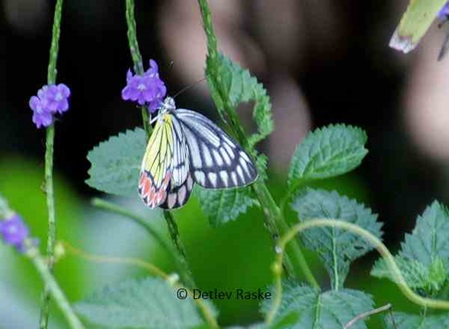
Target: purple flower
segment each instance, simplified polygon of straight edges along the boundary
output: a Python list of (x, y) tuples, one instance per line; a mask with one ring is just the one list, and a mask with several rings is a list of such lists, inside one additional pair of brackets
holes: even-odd
[(4, 220), (0, 220), (0, 235), (3, 240), (6, 244), (14, 246), (20, 251), (22, 251), (24, 247), (24, 242), (29, 236), (29, 231), (27, 227), (24, 223), (21, 217), (17, 214), (13, 214), (12, 216)]
[(442, 7), (437, 15), (438, 18), (443, 21), (447, 20), (449, 16), (449, 2), (445, 2), (447, 3)]
[(162, 104), (167, 91), (164, 82), (160, 79), (158, 71), (158, 65), (154, 60), (150, 60), (150, 68), (142, 75), (133, 75), (130, 69), (127, 73), (127, 84), (122, 91), (122, 99), (134, 101), (141, 105), (147, 105), (150, 111), (151, 112), (155, 112)]
[(30, 98), (29, 105), (33, 112), (33, 121), (37, 128), (46, 127), (50, 126), (53, 122), (54, 114), (66, 112), (69, 108), (68, 99), (70, 95), (70, 89), (64, 84), (59, 84), (57, 85), (48, 85), (44, 86), (38, 91), (37, 96), (33, 96)]

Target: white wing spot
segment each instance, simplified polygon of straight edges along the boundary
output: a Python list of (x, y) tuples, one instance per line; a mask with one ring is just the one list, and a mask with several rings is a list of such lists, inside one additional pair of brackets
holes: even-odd
[(228, 171), (222, 170), (224, 171), (220, 171), (219, 175), (225, 186), (228, 186), (228, 182), (229, 176), (227, 172)]
[(202, 144), (202, 148), (203, 154), (202, 154), (204, 158), (206, 166), (208, 167), (212, 167), (213, 163), (212, 157), (210, 152), (206, 145), (204, 144)]
[(243, 158), (240, 158), (240, 164), (241, 166), (247, 174), (249, 178), (250, 176), (251, 178), (251, 174), (249, 169), (248, 164)]
[(168, 206), (169, 208), (173, 208), (174, 204), (175, 206), (177, 195), (176, 193), (171, 193), (173, 194), (169, 194), (168, 199)]
[(188, 190), (192, 190), (193, 184), (193, 180), (191, 176), (189, 175), (187, 179), (187, 188)]
[(239, 164), (236, 169), (237, 173), (243, 182), (247, 181), (246, 180), (241, 167)]
[(232, 163), (231, 159), (228, 154), (224, 149), (221, 153), (222, 156), (224, 160), (227, 165), (231, 165)]
[(185, 200), (186, 196), (186, 186), (184, 185), (179, 189), (178, 194), (178, 202), (181, 204), (183, 204)]
[(251, 162), (251, 160), (247, 154), (245, 152), (241, 151), (240, 154), (241, 157), (247, 162)]
[(201, 171), (197, 170), (194, 175), (196, 180), (200, 185), (204, 185), (205, 179), (206, 178), (204, 173)]
[(224, 165), (223, 164), (223, 160), (222, 157), (221, 157), (219, 152), (217, 150), (213, 150), (213, 152), (214, 160), (215, 160), (217, 165), (220, 166)]
[(234, 172), (231, 173), (232, 181), (233, 181), (235, 186), (239, 186), (237, 179), (237, 174)]
[(232, 160), (235, 156), (233, 149), (226, 143), (224, 143), (223, 146), (225, 150), (226, 150), (229, 155)]
[(212, 172), (208, 174), (209, 179), (214, 187), (217, 186), (217, 175), (216, 173), (212, 173)]

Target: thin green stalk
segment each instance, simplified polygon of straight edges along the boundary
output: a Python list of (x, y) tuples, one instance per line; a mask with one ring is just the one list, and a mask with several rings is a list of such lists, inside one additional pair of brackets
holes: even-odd
[[(180, 284), (176, 275), (174, 276), (166, 273), (154, 265), (137, 258), (122, 258), (89, 254), (81, 250), (74, 247), (67, 243), (63, 243), (64, 248), (70, 252), (84, 259), (98, 263), (106, 263), (127, 264), (136, 266), (146, 270), (152, 275), (158, 276), (165, 280), (171, 286), (178, 289), (185, 289), (188, 296), (193, 296), (193, 292), (187, 287)], [(213, 312), (205, 301), (200, 298), (192, 299), (197, 305), (200, 311), (208, 325), (208, 328), (219, 328)]]
[[(249, 150), (247, 138), (235, 109), (226, 95), (227, 91), (226, 87), (223, 83), (219, 70), (217, 40), (213, 28), (211, 13), (206, 0), (198, 0), (202, 16), (204, 28), (207, 38), (208, 60), (208, 66), (211, 70), (208, 75), (208, 79), (209, 85), (214, 85), (220, 99), (214, 99), (218, 109), (225, 112), (229, 121), (230, 127), (241, 145), (251, 154), (255, 156), (254, 150)], [(259, 181), (251, 185), (259, 200), (265, 215), (265, 220), (266, 226), (273, 238), (276, 246), (277, 242), (277, 237), (286, 233), (289, 227), (283, 215), (264, 182)], [(319, 285), (308, 265), (298, 243), (296, 241), (288, 247), (288, 256), (285, 263), (286, 268), (290, 276), (299, 276), (299, 271), (301, 271), (311, 286), (319, 289)]]
[(132, 220), (147, 231), (151, 237), (155, 239), (172, 257), (173, 255), (173, 248), (167, 244), (164, 238), (160, 236), (158, 232), (144, 219), (130, 211), (115, 204), (98, 198), (93, 198), (91, 202), (92, 205), (103, 210), (123, 216), (128, 218)]
[[(134, 7), (134, 0), (126, 0), (126, 20), (128, 28), (128, 41), (132, 59), (134, 64), (134, 69), (137, 74), (144, 74), (143, 65), (138, 43)], [(181, 266), (183, 270), (185, 284), (191, 287), (195, 286), (192, 274), (189, 268), (184, 247), (180, 239), (179, 232), (175, 221), (172, 215), (169, 211), (163, 210), (164, 216), (167, 223), (171, 238), (177, 251), (179, 258), (178, 262)], [(148, 110), (144, 107), (142, 107), (142, 117), (145, 131), (149, 137), (152, 131), (152, 127), (149, 123), (149, 117)]]
[(57, 305), (66, 319), (71, 329), (83, 329), (85, 328), (81, 322), (76, 315), (71, 306), (64, 293), (55, 279), (52, 273), (48, 267), (45, 259), (39, 252), (37, 248), (32, 247), (26, 252), (26, 256), (29, 258), (41, 277), (44, 282), (49, 292), (54, 299)]
[(266, 321), (267, 325), (272, 323), (279, 308), (282, 300), (282, 265), (286, 245), (299, 233), (308, 229), (319, 227), (332, 227), (346, 230), (367, 240), (371, 245), (375, 247), (384, 260), (393, 276), (398, 287), (407, 299), (416, 304), (422, 306), (425, 310), (429, 308), (449, 310), (449, 301), (444, 300), (432, 299), (423, 297), (417, 294), (409, 287), (402, 274), (393, 256), (385, 245), (375, 236), (370, 232), (354, 224), (336, 219), (312, 219), (293, 226), (279, 241), (280, 250), (273, 265), (273, 270), (275, 278), (275, 290), (273, 302), (270, 310), (267, 315)]
[[(45, 189), (48, 212), (48, 223), (47, 246), (48, 267), (49, 271), (52, 271), (54, 263), (54, 250), (56, 239), (56, 226), (55, 201), (53, 183), (53, 168), (55, 128), (53, 124), (46, 129), (46, 141), (45, 164)], [(62, 11), (63, 0), (57, 0), (55, 9), (49, 60), (47, 79), (48, 85), (56, 83), (57, 68), (56, 70), (59, 47), (60, 32)], [(42, 301), (40, 319), (40, 329), (46, 329), (48, 326), (50, 296), (49, 287), (45, 286), (42, 296)]]
[[(187, 286), (194, 287), (194, 283), (192, 279), (192, 275), (187, 263), (182, 243), (179, 238), (179, 235), (176, 224), (171, 216), (166, 221), (169, 229), (170, 235), (176, 247), (177, 252), (181, 255), (174, 254), (173, 247), (167, 244), (164, 238), (161, 237), (158, 232), (149, 225), (146, 220), (135, 214), (117, 205), (98, 198), (94, 198), (91, 203), (94, 206), (104, 210), (124, 216), (129, 218), (142, 227), (165, 249), (174, 260), (183, 280)], [(168, 211), (167, 214), (171, 215)]]
[[(144, 71), (143, 63), (137, 38), (137, 30), (136, 26), (134, 4), (134, 0), (126, 0), (126, 19), (128, 30), (127, 32), (129, 47), (133, 63), (134, 63), (134, 70), (136, 74), (143, 75)], [(145, 106), (141, 106), (141, 110), (143, 123), (145, 131), (150, 135), (152, 129), (149, 123), (149, 115), (148, 110)]]
[(171, 238), (173, 242), (178, 253), (178, 263), (181, 268), (181, 272), (183, 275), (183, 280), (186, 285), (191, 288), (195, 288), (195, 282), (194, 282), (192, 273), (187, 262), (186, 254), (185, 253), (185, 249), (180, 238), (178, 228), (174, 218), (169, 211), (163, 211), (164, 217), (166, 221)]

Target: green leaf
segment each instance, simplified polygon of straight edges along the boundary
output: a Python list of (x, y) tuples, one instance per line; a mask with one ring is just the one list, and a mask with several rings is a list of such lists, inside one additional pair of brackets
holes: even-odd
[[(396, 259), (406, 281), (412, 289), (423, 289), (427, 296), (431, 296), (439, 292), (448, 278), (449, 264), (449, 213), (447, 207), (435, 201), (428, 207), (427, 207), (423, 214), (417, 218), (417, 222), (412, 234), (407, 234)], [(375, 264), (371, 274), (380, 277), (385, 277), (393, 281), (397, 281), (389, 272), (382, 260)]]
[(204, 324), (197, 310), (193, 301), (189, 296), (186, 300), (177, 299), (176, 290), (161, 279), (155, 278), (147, 278), (140, 280), (129, 280), (116, 285), (107, 287), (87, 300), (79, 302), (74, 306), (76, 311), (86, 322), (99, 328), (118, 329), (150, 329), (190, 328)]
[(226, 117), (224, 110), (224, 103), (223, 99), (227, 99), (234, 108), (238, 105), (243, 102), (255, 101), (253, 117), (257, 126), (257, 132), (248, 138), (248, 146), (252, 149), (254, 145), (267, 137), (273, 130), (273, 124), (270, 99), (263, 85), (258, 82), (256, 78), (251, 76), (248, 70), (244, 69), (220, 53), (214, 62), (208, 56), (206, 71), (213, 98), (217, 106), (223, 117)]
[(208, 218), (211, 225), (217, 227), (235, 219), (241, 214), (245, 213), (249, 207), (257, 204), (257, 200), (253, 197), (252, 192), (249, 188), (221, 189), (219, 190), (205, 189), (196, 186), (194, 190), (194, 195), (199, 199), (202, 210)]
[(107, 193), (125, 196), (132, 196), (137, 195), (138, 176), (143, 155), (144, 155), (147, 139), (146, 134), (143, 129), (138, 128), (132, 131), (127, 131), (111, 138), (95, 147), (89, 152), (87, 157), (91, 164), (89, 172), (90, 178), (85, 182), (90, 186), (96, 189)]
[[(423, 264), (415, 260), (410, 260), (400, 256), (396, 256), (395, 260), (408, 286), (415, 290), (424, 290), (427, 295), (431, 295), (441, 290), (446, 281), (447, 274), (443, 261), (439, 258), (435, 259), (429, 267), (424, 266)], [(371, 275), (379, 278), (386, 278), (399, 284), (399, 282), (396, 277), (390, 271), (383, 259), (379, 259), (375, 264), (371, 272)]]
[[(342, 329), (344, 325), (358, 315), (373, 309), (373, 301), (371, 296), (363, 292), (354, 290), (346, 289), (335, 291), (320, 292), (308, 286), (299, 286), (288, 282), (284, 287), (281, 305), (275, 318), (275, 328), (283, 328), (312, 329), (323, 328)], [(262, 301), (261, 310), (263, 314), (267, 313), (271, 306), (269, 301)], [(365, 329), (366, 325), (363, 321), (359, 321), (350, 328), (353, 329)]]
[(390, 315), (385, 316), (385, 320), (388, 329), (437, 329), (449, 328), (449, 315), (429, 315), (431, 316), (409, 314), (403, 313), (395, 312), (393, 313), (394, 321), (393, 325)]
[(428, 207), (427, 207), (423, 214), (417, 218), (416, 226), (415, 227), (411, 234), (406, 234), (405, 238), (405, 242), (401, 244), (401, 248), (400, 255), (406, 258), (416, 260), (429, 267), (435, 258), (441, 258), (447, 266), (449, 263), (449, 213), (447, 207), (435, 201)]
[(290, 167), (289, 174), (289, 185), (293, 185), (299, 181), (328, 178), (340, 175), (349, 172), (358, 166), (368, 152), (364, 146), (367, 140), (366, 133), (361, 129), (356, 127), (341, 125), (330, 125), (330, 126), (310, 132), (301, 144), (295, 150)]
[(439, 11), (445, 4), (448, 0), (411, 0), (406, 11), (402, 17), (398, 27), (396, 29), (390, 41), (390, 47), (403, 52), (406, 53), (414, 49), (435, 19)]
[[(306, 231), (301, 234), (306, 247), (317, 252), (324, 264), (326, 269), (330, 275), (333, 288), (337, 290), (342, 287), (349, 270), (349, 266), (351, 262), (365, 254), (374, 248), (365, 240), (347, 231), (336, 228), (323, 227), (321, 228), (314, 228)], [(330, 192), (323, 190), (316, 190), (308, 188), (297, 195), (292, 205), (293, 209), (297, 211), (301, 221), (305, 221), (318, 218), (323, 219), (335, 219), (349, 222), (357, 225), (369, 231), (375, 236), (380, 238), (382, 234), (381, 229), (382, 224), (377, 221), (377, 215), (373, 214), (371, 210), (356, 202), (344, 196), (340, 196), (337, 192)]]

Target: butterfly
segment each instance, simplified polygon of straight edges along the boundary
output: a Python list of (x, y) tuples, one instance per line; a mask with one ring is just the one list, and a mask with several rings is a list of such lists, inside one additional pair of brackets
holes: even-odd
[(167, 97), (164, 101), (157, 115), (152, 121), (156, 121), (153, 132), (148, 142), (141, 166), (138, 187), (139, 194), (145, 205), (151, 208), (160, 207), (166, 209), (178, 208), (186, 204), (195, 183), (204, 188), (211, 189), (216, 189), (242, 187), (252, 183), (259, 177), (256, 168), (249, 156), (231, 137), (209, 119), (201, 114), (187, 109), (177, 109), (173, 98)]

